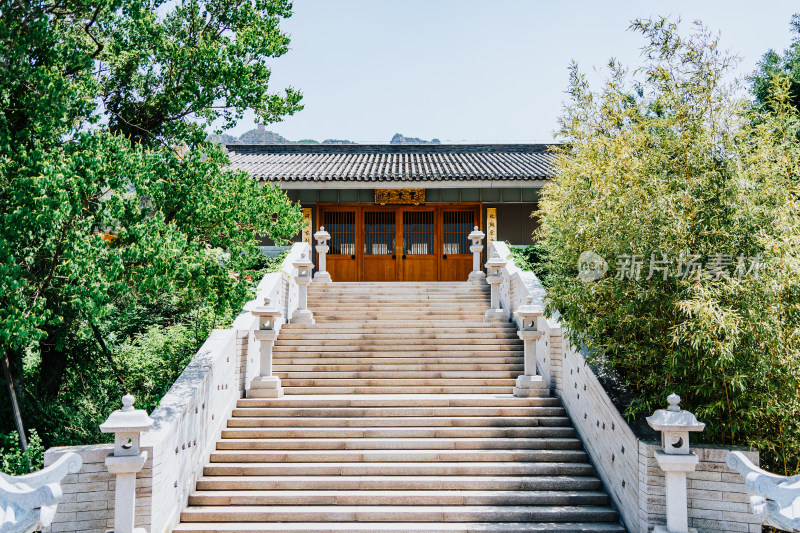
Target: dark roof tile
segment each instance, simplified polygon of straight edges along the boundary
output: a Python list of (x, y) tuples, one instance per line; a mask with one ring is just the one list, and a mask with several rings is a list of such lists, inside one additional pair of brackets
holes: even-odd
[(469, 145), (231, 145), (227, 147), (233, 166), (247, 172), (261, 180), (272, 181), (378, 181), (501, 180), (544, 180), (552, 177), (555, 155), (548, 144), (517, 144), (513, 145), (491, 144)]

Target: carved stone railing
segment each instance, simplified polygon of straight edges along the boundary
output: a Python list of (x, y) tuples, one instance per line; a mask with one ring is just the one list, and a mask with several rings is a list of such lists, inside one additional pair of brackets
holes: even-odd
[(69, 473), (78, 473), (82, 464), (81, 457), (73, 452), (62, 456), (59, 460), (40, 471), (20, 476), (12, 476), (0, 473), (0, 533), (29, 533), (50, 525), (63, 495), (60, 484)]
[(786, 531), (800, 532), (800, 475), (786, 477), (772, 474), (756, 466), (742, 452), (730, 452), (727, 456), (727, 465), (738, 472), (744, 479), (746, 489), (750, 495), (750, 504), (753, 515), (762, 524)]
[[(617, 409), (586, 360), (584, 352), (572, 346), (557, 313), (536, 317), (535, 330), (543, 332), (535, 348), (537, 370), (549, 386), (551, 393), (560, 398), (627, 529), (632, 532), (645, 533), (652, 530), (654, 525), (666, 523), (665, 476), (658, 464), (656, 452), (661, 446), (657, 443), (640, 440)], [(738, 483), (729, 480), (735, 474), (724, 462), (730, 448), (700, 445), (692, 447), (699, 460), (696, 472), (687, 473), (689, 485), (688, 525), (702, 531), (759, 531), (759, 522), (749, 512), (747, 492), (743, 481)], [(531, 319), (531, 314), (518, 312), (525, 304), (546, 308), (546, 292), (534, 272), (520, 270), (511, 260), (509, 247), (504, 243), (494, 241), (489, 244), (489, 255), (509, 260), (501, 270), (500, 299), (502, 308), (512, 316), (520, 331), (530, 330), (534, 325), (524, 322)], [(748, 458), (758, 462), (758, 451), (742, 451)]]
[[(255, 299), (247, 304), (230, 329), (215, 329), (152, 413), (153, 428), (142, 435), (142, 451), (147, 452), (147, 460), (136, 477), (135, 527), (145, 529), (149, 533), (165, 533), (175, 526), (192, 490), (237, 400), (241, 398), (255, 377), (261, 374), (260, 343), (256, 339), (261, 319), (249, 312), (264, 303), (266, 297), (281, 313), (275, 317), (273, 327), (277, 331), (298, 306), (298, 288), (293, 279), (294, 269), (293, 262), (310, 253), (310, 244), (296, 243), (282, 262), (279, 271), (266, 274), (258, 285)], [(69, 476), (63, 485), (65, 494), (70, 494), (74, 503), (60, 505), (51, 529), (60, 533), (95, 531), (99, 533), (113, 528), (114, 504), (114, 479), (105, 466), (105, 459), (113, 451), (113, 444), (51, 448), (45, 452), (45, 464), (53, 463), (66, 453), (75, 452), (84, 460), (79, 474)]]

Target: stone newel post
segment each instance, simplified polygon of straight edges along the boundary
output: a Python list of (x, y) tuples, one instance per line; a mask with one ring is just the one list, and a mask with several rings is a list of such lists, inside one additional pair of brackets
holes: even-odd
[(146, 532), (143, 528), (134, 528), (135, 506), (135, 493), (136, 475), (142, 468), (147, 458), (147, 451), (140, 451), (140, 437), (141, 433), (151, 428), (154, 422), (145, 411), (132, 408), (136, 398), (127, 393), (122, 399), (123, 406), (121, 410), (114, 411), (104, 423), (99, 426), (102, 433), (115, 433), (114, 453), (106, 458), (105, 463), (108, 468), (109, 472), (116, 475), (114, 513), (114, 533), (121, 533)]
[(327, 242), (330, 238), (330, 234), (325, 230), (324, 226), (320, 226), (320, 230), (314, 234), (317, 244), (315, 248), (318, 254), (318, 266), (317, 271), (314, 276), (314, 281), (328, 283), (332, 281), (330, 274), (326, 270), (326, 255), (329, 250)]
[(252, 380), (248, 395), (255, 397), (279, 397), (283, 395), (280, 378), (272, 374), (272, 349), (277, 336), (275, 325), (276, 319), (281, 316), (281, 311), (270, 305), (270, 299), (265, 297), (263, 304), (255, 307), (250, 313), (258, 319), (258, 328), (253, 331), (254, 338), (258, 344), (259, 356), (259, 375)]
[(536, 355), (538, 343), (544, 333), (537, 329), (537, 320), (544, 315), (541, 307), (532, 304), (532, 298), (528, 297), (526, 304), (517, 309), (516, 314), (522, 321), (522, 326), (517, 335), (524, 341), (524, 374), (517, 378), (514, 395), (520, 397), (545, 396), (549, 395), (548, 384), (544, 382), (543, 376), (537, 375), (536, 366), (537, 359)]
[(474, 226), (474, 230), (468, 236), (471, 242), (470, 250), (473, 254), (473, 268), (468, 278), (468, 281), (476, 283), (481, 283), (485, 280), (485, 275), (480, 266), (481, 253), (484, 247), (481, 243), (485, 235), (484, 233), (479, 230), (478, 226)]
[(507, 312), (501, 308), (500, 299), (500, 285), (503, 281), (503, 277), (501, 271), (505, 266), (507, 262), (495, 255), (487, 261), (486, 265), (488, 272), (486, 279), (491, 287), (491, 301), (490, 308), (485, 314), (484, 322), (505, 322), (509, 319)]
[(657, 525), (653, 533), (684, 533), (697, 531), (688, 527), (688, 513), (686, 479), (686, 473), (694, 471), (699, 459), (689, 448), (689, 432), (698, 432), (704, 430), (705, 424), (698, 422), (693, 414), (679, 408), (680, 397), (673, 393), (668, 396), (669, 408), (660, 409), (646, 419), (651, 428), (661, 432), (662, 450), (655, 450), (655, 457), (660, 467), (665, 474), (666, 498), (666, 512), (667, 526)]
[(304, 252), (300, 259), (292, 263), (296, 270), (296, 274), (294, 279), (298, 286), (299, 297), (298, 308), (292, 313), (291, 322), (302, 324), (311, 324), (315, 323), (312, 312), (307, 309), (307, 293), (308, 285), (312, 282), (311, 271), (313, 264)]

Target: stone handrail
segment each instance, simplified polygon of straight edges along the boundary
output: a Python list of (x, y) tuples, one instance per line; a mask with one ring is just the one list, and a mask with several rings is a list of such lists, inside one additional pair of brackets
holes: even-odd
[(800, 532), (800, 475), (785, 477), (770, 473), (756, 466), (742, 452), (730, 452), (727, 457), (727, 465), (738, 472), (745, 479), (745, 485), (750, 495), (750, 501), (751, 509), (755, 517), (763, 524), (787, 531)]
[[(533, 272), (522, 270), (514, 264), (509, 247), (504, 242), (494, 241), (490, 243), (489, 254), (496, 254), (501, 259), (506, 260), (506, 265), (502, 268), (503, 281), (500, 285), (500, 299), (502, 307), (510, 313), (518, 328), (522, 329), (522, 322), (516, 311), (530, 300), (533, 305), (545, 307), (546, 292), (541, 283)], [(544, 315), (537, 320), (536, 329), (543, 331), (543, 337), (538, 341), (536, 350), (537, 370), (552, 390), (555, 385), (553, 381), (550, 349), (552, 336), (560, 337), (561, 332), (558, 316), (550, 317)]]
[[(311, 249), (307, 243), (296, 243), (282, 262), (279, 271), (266, 274), (257, 287), (255, 300), (247, 303), (231, 329), (215, 329), (152, 413), (153, 428), (142, 435), (142, 450), (147, 452), (147, 461), (137, 476), (135, 525), (153, 533), (165, 533), (178, 523), (180, 511), (184, 508), (193, 489), (231, 411), (257, 372), (257, 361), (252, 339), (257, 320), (249, 311), (267, 296), (282, 311), (283, 317), (276, 321), (276, 328), (298, 307), (297, 285), (291, 280), (294, 269), (292, 262)], [(80, 473), (66, 477), (64, 494), (75, 494), (75, 503), (60, 505), (52, 529), (61, 533), (83, 531), (104, 531), (113, 527), (114, 483), (104, 464), (105, 459), (113, 450), (113, 445), (97, 445), (51, 448), (45, 452), (45, 464), (52, 463), (65, 454), (73, 451), (82, 457), (84, 463)]]
[(50, 525), (63, 495), (60, 483), (69, 473), (78, 473), (82, 464), (81, 456), (73, 453), (62, 455), (59, 460), (40, 471), (25, 475), (13, 476), (0, 473), (0, 533), (28, 533)]
[[(536, 325), (543, 333), (536, 350), (537, 369), (549, 385), (552, 394), (559, 397), (624, 523), (629, 531), (647, 533), (654, 525), (666, 523), (665, 502), (665, 478), (659, 467), (656, 457), (659, 443), (640, 440), (617, 409), (586, 360), (586, 354), (570, 344), (567, 331), (562, 330), (559, 313), (539, 317)], [(692, 447), (700, 462), (696, 471), (687, 475), (689, 486), (689, 526), (701, 531), (759, 531), (760, 524), (749, 511), (749, 497), (743, 481), (734, 481), (735, 472), (724, 464), (729, 448), (700, 445)], [(523, 323), (515, 312), (531, 298), (531, 304), (545, 307), (547, 293), (534, 273), (522, 270), (512, 263), (508, 246), (501, 242), (491, 242), (488, 252), (508, 261), (502, 270), (503, 280), (500, 286), (501, 306), (511, 314), (519, 330)], [(758, 462), (758, 452), (744, 450), (743, 454), (754, 462)]]

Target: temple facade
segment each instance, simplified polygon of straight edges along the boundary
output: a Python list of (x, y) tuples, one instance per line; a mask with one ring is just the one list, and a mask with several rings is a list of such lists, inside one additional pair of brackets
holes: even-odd
[(553, 176), (552, 165), (556, 155), (545, 144), (395, 145), (232, 145), (227, 147), (233, 164), (264, 183), (278, 184), (303, 209), (304, 227), (294, 240), (311, 243), (313, 232), (322, 225), (331, 235), (328, 269), (335, 281), (465, 281), (473, 265), (467, 236), (475, 225), (483, 229), (489, 241), (506, 241), (513, 245), (529, 245), (537, 221), (530, 215), (536, 210), (540, 188)]

